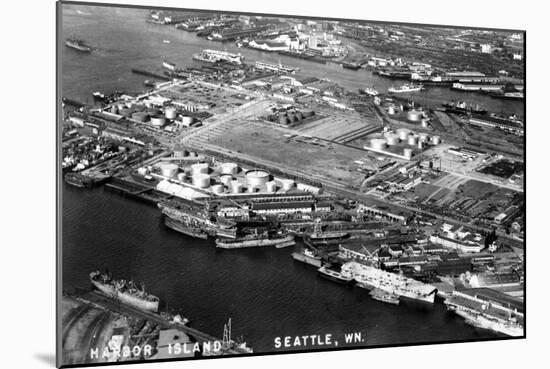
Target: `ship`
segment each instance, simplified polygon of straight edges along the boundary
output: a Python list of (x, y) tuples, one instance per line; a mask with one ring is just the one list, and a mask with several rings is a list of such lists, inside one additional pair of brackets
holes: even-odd
[(157, 313), (159, 305), (159, 298), (155, 296), (145, 292), (143, 288), (139, 288), (133, 281), (127, 281), (123, 279), (119, 280), (112, 279), (110, 275), (99, 271), (90, 273), (90, 280), (93, 286), (109, 297), (121, 302), (140, 309)]
[(101, 100), (99, 101), (105, 100), (105, 95), (99, 91), (96, 91), (92, 93), (93, 98), (97, 100)]
[(83, 40), (73, 37), (72, 37), (65, 40), (65, 45), (70, 48), (83, 52), (90, 53), (92, 50), (92, 48), (86, 44)]
[(392, 293), (389, 293), (380, 289), (376, 288), (372, 290), (369, 294), (373, 299), (382, 302), (397, 305), (399, 304), (399, 296), (396, 295)]
[(225, 51), (221, 51), (208, 49), (204, 49), (199, 53), (193, 54), (192, 59), (203, 62), (212, 63), (225, 62), (239, 65), (243, 64), (244, 57), (240, 54), (236, 54)]
[(342, 65), (342, 67), (346, 69), (357, 70), (361, 68), (360, 64), (352, 62), (343, 62)]
[(166, 226), (172, 229), (190, 236), (203, 239), (208, 236), (217, 237), (236, 238), (236, 223), (230, 220), (220, 217), (213, 219), (208, 215), (208, 211), (195, 205), (185, 205), (182, 203), (170, 202), (162, 202), (157, 205), (165, 218), (164, 221)]
[(304, 241), (310, 246), (323, 245), (335, 245), (340, 243), (351, 236), (347, 232), (335, 231), (321, 231), (321, 223), (319, 219), (315, 222), (313, 233), (310, 234), (304, 237)]
[(291, 73), (293, 74), (300, 70), (298, 67), (288, 66), (284, 65), (279, 62), (278, 64), (265, 62), (261, 61), (256, 61), (254, 65), (255, 68), (261, 70), (268, 70), (276, 72)]
[(364, 94), (370, 95), (372, 96), (376, 96), (380, 93), (377, 90), (372, 87), (367, 87), (363, 89), (359, 89), (359, 93)]
[(481, 288), (461, 291), (453, 291), (449, 297), (444, 302), (450, 312), (451, 311), (464, 318), (466, 323), (479, 328), (492, 330), (513, 337), (520, 337), (524, 335), (524, 314), (518, 309), (521, 309), (521, 301), (514, 302), (509, 296), (504, 297), (503, 301), (494, 300), (492, 295), (500, 293), (490, 290), (487, 295)]
[(387, 293), (417, 301), (430, 303), (434, 303), (437, 289), (432, 286), (407, 277), (401, 274), (392, 273), (370, 266), (351, 261), (342, 265), (342, 274), (348, 278), (352, 278), (357, 282), (357, 286), (369, 290), (378, 289)]
[(323, 278), (328, 279), (335, 282), (348, 285), (354, 283), (354, 279), (349, 274), (343, 273), (341, 264), (336, 263), (330, 264), (322, 266), (318, 270), (318, 274)]
[(162, 63), (162, 66), (166, 69), (167, 69), (171, 71), (175, 71), (176, 69), (176, 65), (173, 63), (167, 62), (169, 61), (164, 60)]
[(393, 87), (393, 86), (388, 89), (388, 92), (393, 93), (397, 93), (416, 92), (420, 91), (423, 89), (423, 85), (405, 84), (398, 87)]
[(304, 248), (299, 251), (291, 253), (293, 259), (319, 268), (322, 266), (322, 258), (309, 248)]
[(94, 184), (94, 180), (91, 178), (80, 173), (69, 172), (64, 175), (64, 178), (65, 182), (73, 186), (81, 188), (91, 188)]
[(217, 238), (215, 242), (217, 248), (230, 249), (240, 248), (273, 246), (280, 248), (294, 245), (295, 243), (293, 235), (287, 234), (270, 234), (267, 232), (258, 233), (257, 232), (234, 238), (225, 238), (221, 237)]
[(476, 114), (487, 114), (487, 110), (477, 105), (472, 106), (463, 101), (456, 101), (458, 102), (446, 103), (441, 104), (445, 108), (445, 112), (451, 113), (459, 115)]

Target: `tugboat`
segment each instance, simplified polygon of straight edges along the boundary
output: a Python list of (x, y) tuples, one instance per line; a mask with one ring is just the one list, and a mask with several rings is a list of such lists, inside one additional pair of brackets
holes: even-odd
[(65, 45), (68, 47), (82, 52), (89, 53), (92, 51), (92, 48), (85, 43), (84, 41), (74, 37), (72, 37), (67, 39), (66, 38)]

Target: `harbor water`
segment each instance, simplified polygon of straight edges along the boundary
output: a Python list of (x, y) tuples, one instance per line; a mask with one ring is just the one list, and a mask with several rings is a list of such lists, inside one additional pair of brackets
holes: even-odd
[[(292, 260), (292, 248), (267, 248), (228, 250), (216, 249), (213, 242), (190, 238), (164, 227), (158, 208), (125, 198), (102, 189), (82, 190), (62, 183), (62, 248), (63, 290), (89, 287), (88, 273), (99, 268), (108, 268), (115, 278), (133, 279), (144, 284), (147, 291), (159, 297), (165, 303), (164, 310), (180, 313), (191, 320), (192, 326), (221, 338), (224, 323), (231, 317), (234, 337), (242, 336), (258, 352), (274, 351), (275, 337), (331, 334), (343, 345), (343, 333), (361, 332), (365, 341), (360, 345), (378, 345), (484, 339), (502, 336), (466, 325), (462, 319), (446, 310), (441, 301), (430, 307), (407, 302), (398, 306), (381, 303), (370, 298), (366, 290), (350, 288), (319, 278), (314, 268)], [(247, 59), (276, 61), (299, 66), (305, 73), (322, 75), (351, 88), (371, 86), (382, 89), (392, 82), (372, 76), (369, 72), (344, 70), (338, 65), (324, 65), (246, 49), (238, 49), (232, 44), (223, 45), (198, 38), (193, 34), (145, 22), (146, 12), (142, 10), (64, 6), (62, 37), (78, 36), (97, 49), (88, 55), (62, 46), (62, 85), (64, 97), (91, 102), (91, 93), (96, 90), (108, 93), (118, 90), (138, 91), (143, 88), (143, 76), (132, 74), (130, 68), (160, 69), (161, 60), (166, 59), (182, 66), (192, 65), (191, 55), (205, 48), (222, 48), (243, 53)], [(434, 89), (427, 91), (427, 97), (443, 101), (461, 97), (444, 88), (439, 92)], [(509, 103), (483, 97), (482, 103), (494, 110)]]

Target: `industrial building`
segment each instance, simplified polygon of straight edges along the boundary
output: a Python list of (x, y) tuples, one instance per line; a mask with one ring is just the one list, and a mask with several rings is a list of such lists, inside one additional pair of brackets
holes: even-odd
[(437, 234), (431, 235), (429, 239), (431, 243), (439, 244), (448, 248), (456, 250), (462, 253), (479, 253), (484, 247), (483, 238), (479, 235), (473, 235), (462, 226), (455, 226), (448, 224), (443, 224), (441, 228), (441, 234)]

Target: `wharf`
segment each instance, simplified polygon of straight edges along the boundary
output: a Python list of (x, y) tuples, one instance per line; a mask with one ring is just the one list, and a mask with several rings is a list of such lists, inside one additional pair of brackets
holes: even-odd
[(113, 178), (109, 183), (105, 184), (104, 189), (107, 191), (118, 193), (125, 197), (137, 199), (156, 206), (157, 203), (161, 201), (167, 200), (173, 197), (157, 190), (152, 186), (148, 186), (129, 181), (121, 178)]
[[(199, 343), (208, 342), (222, 341), (221, 339), (195, 329), (181, 323), (168, 321), (163, 318), (158, 314), (146, 311), (121, 303), (103, 295), (95, 291), (85, 293), (75, 297), (80, 301), (91, 305), (98, 306), (108, 311), (126, 316), (133, 316), (153, 322), (157, 324), (164, 329), (168, 329), (172, 328), (182, 331), (193, 338)], [(221, 355), (237, 355), (248, 354), (249, 352), (238, 347), (227, 348), (222, 347)]]

